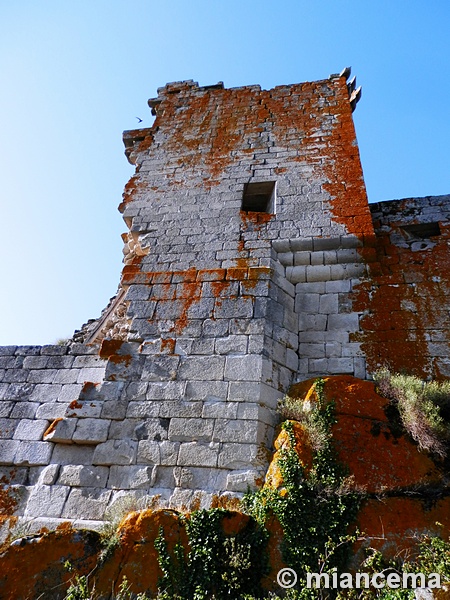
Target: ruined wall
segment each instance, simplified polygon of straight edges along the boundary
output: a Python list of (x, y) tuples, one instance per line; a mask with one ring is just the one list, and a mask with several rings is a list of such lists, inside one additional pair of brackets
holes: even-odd
[(361, 350), (367, 361), (368, 371), (372, 372), (381, 366), (387, 366), (396, 371), (405, 372), (427, 378), (448, 378), (450, 374), (450, 315), (449, 310), (450, 274), (450, 195), (383, 202), (370, 205), (376, 231), (375, 257), (370, 270), (370, 275), (355, 289), (353, 309), (360, 312), (360, 332), (353, 335), (354, 341), (361, 343)]
[[(447, 264), (446, 248), (432, 239), (425, 248), (395, 238), (394, 215), (411, 207), (410, 219), (431, 219), (416, 201), (386, 210), (374, 207), (376, 233), (367, 201), (352, 118), (352, 103), (345, 77), (335, 75), (326, 80), (261, 90), (258, 85), (226, 90), (221, 84), (202, 88), (192, 81), (168, 84), (149, 103), (156, 115), (153, 127), (124, 133), (126, 154), (137, 170), (127, 185), (120, 207), (129, 230), (124, 236), (124, 264), (119, 291), (99, 319), (82, 328), (68, 346), (12, 347), (0, 349), (0, 458), (2, 481), (7, 487), (3, 511), (50, 527), (67, 518), (79, 523), (101, 521), (107, 508), (125, 494), (138, 498), (159, 495), (162, 504), (173, 506), (208, 506), (218, 496), (238, 496), (261, 483), (270, 456), (277, 402), (293, 382), (318, 375), (349, 374), (364, 378), (385, 355), (393, 365), (409, 365), (408, 359), (399, 360), (397, 341), (417, 334), (410, 318), (412, 294), (423, 298), (431, 286), (436, 308), (431, 326), (414, 347), (430, 336), (416, 363), (423, 368), (432, 363), (444, 375), (446, 343), (439, 339), (446, 327), (445, 284), (435, 280), (437, 269)], [(386, 343), (377, 294), (403, 277), (405, 288), (395, 288), (400, 321)], [(426, 286), (421, 294), (410, 274), (419, 261)], [(439, 223), (443, 240), (447, 200), (441, 200)], [(416, 304), (415, 314), (425, 323), (425, 304)], [(429, 199), (429, 206), (438, 206), (436, 199)]]

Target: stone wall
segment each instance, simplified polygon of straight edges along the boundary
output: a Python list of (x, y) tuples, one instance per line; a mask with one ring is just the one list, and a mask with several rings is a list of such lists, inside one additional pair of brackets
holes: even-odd
[[(227, 90), (221, 85), (200, 87), (192, 81), (168, 84), (149, 103), (157, 115), (153, 127), (124, 133), (126, 154), (137, 170), (127, 185), (120, 207), (129, 230), (124, 236), (124, 265), (118, 293), (99, 318), (81, 329), (68, 346), (12, 347), (0, 349), (0, 460), (5, 491), (3, 511), (47, 526), (66, 519), (93, 524), (124, 494), (142, 498), (158, 496), (163, 505), (182, 507), (209, 506), (219, 496), (238, 496), (260, 484), (270, 458), (277, 402), (293, 382), (320, 375), (345, 374), (364, 378), (384, 359), (394, 367), (414, 365), (440, 375), (446, 374), (447, 326), (446, 283), (441, 272), (449, 267), (446, 233), (448, 197), (374, 205), (371, 212), (367, 201), (352, 118), (352, 107), (345, 77), (334, 75), (327, 80), (261, 90), (258, 85)], [(411, 240), (401, 227), (439, 220), (439, 241), (431, 228), (431, 239)], [(400, 319), (392, 329), (379, 295), (394, 297)], [(426, 302), (410, 304), (431, 291), (433, 316)], [(416, 354), (413, 362), (403, 351), (403, 338), (415, 343), (406, 349)], [(420, 318), (424, 326), (413, 341), (419, 327), (411, 326)], [(418, 285), (419, 270), (426, 287)]]
[(444, 195), (377, 203), (370, 205), (376, 231), (376, 243), (372, 249), (374, 253), (369, 278), (364, 279), (353, 294), (353, 308), (360, 313), (360, 333), (353, 334), (354, 341), (361, 344), (361, 350), (366, 359), (368, 371), (372, 372), (384, 364), (395, 371), (402, 371), (422, 377), (442, 379), (450, 377), (450, 279), (450, 196)]

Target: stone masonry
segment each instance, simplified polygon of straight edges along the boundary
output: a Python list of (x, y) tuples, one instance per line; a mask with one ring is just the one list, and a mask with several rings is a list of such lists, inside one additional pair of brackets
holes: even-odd
[[(368, 206), (352, 117), (358, 95), (345, 73), (324, 80), (261, 90), (258, 85), (226, 90), (221, 84), (201, 88), (192, 81), (167, 84), (149, 104), (156, 118), (152, 128), (124, 132), (126, 155), (137, 171), (125, 188), (121, 211), (129, 231), (124, 236), (124, 264), (119, 291), (100, 318), (85, 325), (67, 346), (7, 347), (0, 349), (0, 456), (5, 514), (18, 516), (38, 527), (71, 520), (77, 525), (97, 526), (108, 508), (125, 495), (144, 500), (155, 496), (165, 506), (210, 506), (221, 497), (238, 496), (260, 484), (270, 458), (277, 403), (293, 382), (315, 376), (346, 373), (365, 378), (383, 363), (404, 368), (411, 364), (416, 373), (443, 376), (449, 373), (447, 280), (442, 271), (450, 265), (446, 232), (450, 212), (448, 196)], [(389, 327), (380, 294), (390, 297), (396, 293), (389, 313), (399, 312), (394, 328)], [(433, 318), (426, 317), (426, 292), (433, 303)]]

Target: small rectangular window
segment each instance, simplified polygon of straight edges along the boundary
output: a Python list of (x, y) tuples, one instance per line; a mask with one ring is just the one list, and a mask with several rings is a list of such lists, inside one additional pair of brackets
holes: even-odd
[(412, 240), (415, 239), (427, 239), (432, 237), (441, 235), (440, 227), (438, 222), (432, 222), (428, 223), (415, 224), (402, 226), (400, 227), (406, 235), (408, 239)]
[(275, 200), (276, 182), (272, 181), (273, 182), (257, 182), (247, 183), (244, 188), (242, 204), (242, 211), (261, 212), (272, 214), (275, 214)]

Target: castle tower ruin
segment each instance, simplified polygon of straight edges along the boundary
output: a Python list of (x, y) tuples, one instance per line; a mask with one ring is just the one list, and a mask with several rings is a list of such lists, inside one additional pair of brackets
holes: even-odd
[[(124, 264), (119, 291), (102, 316), (79, 331), (68, 346), (6, 347), (0, 350), (0, 431), (0, 470), (15, 508), (13, 513), (42, 527), (69, 520), (79, 524), (96, 523), (121, 496), (158, 497), (167, 506), (208, 506), (220, 495), (240, 495), (259, 484), (267, 466), (277, 415), (276, 404), (293, 382), (317, 376), (346, 373), (363, 378), (383, 362), (402, 367), (397, 344), (424, 342), (423, 352), (414, 364), (419, 373), (449, 373), (446, 304), (447, 282), (424, 264), (424, 256), (439, 257), (440, 265), (450, 265), (446, 229), (450, 212), (448, 197), (409, 200), (409, 214), (401, 216), (404, 204), (382, 203), (369, 209), (352, 117), (358, 95), (344, 73), (318, 82), (280, 86), (266, 91), (255, 85), (225, 90), (222, 84), (203, 87), (192, 81), (167, 84), (149, 104), (156, 117), (152, 128), (124, 132), (126, 155), (137, 171), (126, 187), (120, 209), (129, 230), (124, 236)], [(373, 324), (374, 316), (384, 314), (378, 294), (394, 298), (389, 314), (399, 313), (393, 327)], [(417, 301), (430, 293), (436, 309), (430, 322)], [(405, 264), (421, 273), (422, 280), (404, 279)], [(424, 294), (416, 295), (425, 280)]]

